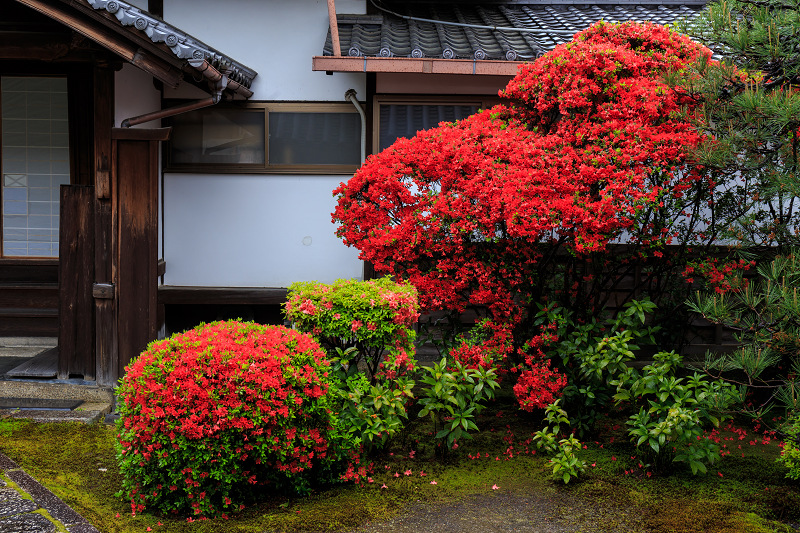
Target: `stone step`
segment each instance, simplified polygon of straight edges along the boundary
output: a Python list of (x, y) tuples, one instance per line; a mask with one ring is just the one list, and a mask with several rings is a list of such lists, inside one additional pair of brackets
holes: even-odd
[(108, 403), (86, 402), (82, 402), (79, 406), (72, 410), (66, 409), (31, 409), (27, 408), (19, 409), (0, 409), (0, 418), (5, 418), (26, 419), (41, 423), (46, 422), (80, 422), (89, 424), (97, 422), (103, 417), (111, 412), (112, 404)]
[(0, 398), (19, 398), (65, 400), (78, 400), (95, 403), (113, 403), (114, 397), (112, 389), (89, 384), (81, 384), (65, 382), (42, 382), (22, 380), (6, 380), (0, 382)]
[(113, 389), (70, 383), (45, 383), (30, 381), (15, 381), (5, 380), (0, 382), (0, 418), (6, 417), (28, 419), (43, 422), (76, 421), (87, 423), (96, 422), (113, 410), (114, 402)]
[(4, 336), (0, 336), (0, 348), (13, 348), (17, 347), (24, 348), (36, 348), (34, 347), (48, 348), (57, 346), (58, 340), (56, 337), (24, 337)]

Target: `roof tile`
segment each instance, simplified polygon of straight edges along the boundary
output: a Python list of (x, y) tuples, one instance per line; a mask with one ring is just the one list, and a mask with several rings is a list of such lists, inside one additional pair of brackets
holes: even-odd
[[(610, 22), (636, 21), (669, 24), (681, 19), (695, 16), (704, 5), (696, 0), (688, 0), (686, 4), (671, 4), (663, 1), (636, 5), (627, 3), (609, 4), (551, 4), (510, 2), (506, 3), (488, 2), (484, 4), (403, 2), (390, 4), (389, 10), (397, 14), (386, 12), (381, 15), (341, 15), (337, 17), (342, 55), (376, 57), (423, 57), (453, 59), (486, 59), (520, 61), (536, 58), (558, 45), (570, 41), (575, 33), (586, 29), (600, 19)], [(324, 46), (323, 55), (333, 56), (330, 30)], [(469, 25), (434, 24), (431, 20)], [(529, 30), (524, 32), (504, 28), (516, 28)], [(408, 19), (397, 15), (412, 17), (425, 20)]]

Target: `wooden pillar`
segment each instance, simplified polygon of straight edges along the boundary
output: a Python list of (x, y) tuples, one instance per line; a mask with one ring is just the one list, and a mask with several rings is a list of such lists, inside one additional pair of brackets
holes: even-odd
[(62, 185), (60, 193), (59, 281), (59, 336), (58, 379), (68, 379), (70, 375), (82, 375), (84, 380), (95, 380), (94, 319), (94, 303), (92, 299), (92, 284), (94, 269), (94, 188), (90, 186)]
[(95, 298), (95, 317), (96, 337), (95, 341), (97, 369), (96, 378), (98, 386), (115, 386), (118, 374), (117, 367), (118, 354), (117, 327), (114, 295), (112, 253), (113, 238), (110, 169), (112, 149), (111, 132), (114, 125), (114, 69), (98, 66), (93, 70), (94, 104), (94, 121), (93, 125), (94, 145), (94, 156), (93, 167), (95, 191), (95, 280), (93, 293)]
[(124, 367), (145, 348), (148, 343), (156, 338), (159, 324), (157, 294), (159, 272), (158, 257), (158, 209), (159, 143), (168, 137), (170, 128), (152, 129), (121, 128), (113, 130), (112, 191), (113, 218), (115, 231), (113, 253), (114, 275), (116, 290), (116, 312), (118, 343), (117, 380), (124, 372)]

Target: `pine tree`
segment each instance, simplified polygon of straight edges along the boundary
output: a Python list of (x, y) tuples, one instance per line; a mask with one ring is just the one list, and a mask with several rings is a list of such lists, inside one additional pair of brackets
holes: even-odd
[(777, 246), (783, 248), (800, 244), (800, 177), (798, 173), (798, 135), (800, 127), (800, 0), (738, 0), (713, 2), (704, 14), (683, 26), (682, 30), (714, 51), (716, 60), (697, 65), (702, 75), (697, 88), (705, 102), (700, 125), (712, 134), (712, 139), (697, 150), (696, 157), (702, 163), (734, 178), (729, 194), (738, 204), (738, 222), (730, 228), (729, 237), (744, 244)]

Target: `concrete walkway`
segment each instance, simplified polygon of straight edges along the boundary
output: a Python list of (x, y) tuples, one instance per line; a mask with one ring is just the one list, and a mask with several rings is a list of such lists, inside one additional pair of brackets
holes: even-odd
[(66, 530), (70, 533), (101, 533), (65, 503), (27, 474), (12, 460), (0, 452), (0, 533), (47, 533)]

